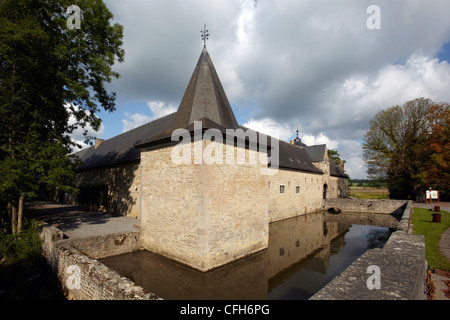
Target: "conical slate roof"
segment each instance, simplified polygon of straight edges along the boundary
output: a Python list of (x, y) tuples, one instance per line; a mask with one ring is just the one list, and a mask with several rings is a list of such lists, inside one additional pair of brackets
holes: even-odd
[(181, 102), (173, 124), (174, 128), (185, 128), (201, 118), (206, 118), (211, 120), (225, 128), (234, 129), (239, 127), (231, 107), (213, 64), (211, 59), (205, 47), (204, 47)]
[(240, 128), (215, 69), (212, 61), (207, 51), (206, 47), (204, 47), (189, 82), (179, 107), (175, 114), (173, 122), (170, 128), (155, 135), (147, 138), (134, 145), (137, 148), (161, 143), (171, 137), (174, 130), (179, 129), (193, 129), (194, 121), (202, 121), (203, 124), (209, 123), (211, 128), (222, 128), (224, 134), (226, 129), (236, 129)]

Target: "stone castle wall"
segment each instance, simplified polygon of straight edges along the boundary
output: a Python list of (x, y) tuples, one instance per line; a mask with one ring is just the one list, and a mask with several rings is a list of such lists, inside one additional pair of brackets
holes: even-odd
[[(44, 226), (41, 231), (42, 244), (43, 254), (59, 281), (66, 298), (72, 300), (152, 300), (161, 299), (156, 294), (144, 292), (143, 288), (117, 273), (95, 259), (83, 253), (79, 250), (87, 249), (92, 250), (86, 243), (82, 241), (78, 243), (77, 241), (63, 240), (63, 235), (62, 231), (52, 226)], [(96, 244), (105, 245), (104, 254), (122, 253), (125, 250), (132, 250), (134, 245), (138, 246), (137, 242), (132, 240), (133, 235), (129, 234), (106, 235), (97, 240)], [(130, 240), (126, 241), (122, 241), (124, 235)], [(95, 241), (92, 239), (86, 239), (86, 241)], [(99, 254), (98, 250), (94, 254)]]
[(268, 201), (269, 211), (269, 218), (270, 222), (276, 221), (293, 217), (304, 214), (321, 210), (321, 202), (323, 194), (323, 178), (321, 174), (315, 174), (283, 169), (279, 168), (278, 172), (268, 177), (268, 181), (269, 197)]
[[(154, 149), (149, 148), (141, 150), (141, 160), (112, 167), (81, 172), (78, 177), (80, 187), (91, 184), (107, 185), (108, 195), (108, 202), (105, 209), (112, 213), (141, 218), (141, 240), (145, 248), (204, 271), (224, 264), (267, 247), (268, 223), (319, 211), (323, 208), (324, 185), (327, 186), (326, 198), (334, 198), (345, 195), (347, 188), (347, 180), (329, 176), (329, 175), (282, 169), (267, 169), (267, 155), (253, 150), (231, 147), (234, 153), (234, 162), (230, 163), (226, 153), (229, 147), (225, 144), (208, 141), (200, 141), (190, 144), (190, 156), (187, 162), (183, 162), (184, 157), (175, 162), (173, 157), (180, 149), (170, 146)], [(222, 163), (209, 163), (206, 158), (196, 162), (194, 153), (197, 148), (202, 154), (215, 156), (214, 150), (222, 149)], [(238, 163), (236, 158), (238, 150), (245, 152), (245, 164)], [(253, 165), (249, 158), (257, 160)], [(269, 171), (264, 175), (264, 169)]]
[[(322, 209), (324, 197), (327, 199), (348, 197), (348, 183), (347, 179), (330, 176), (327, 174), (319, 174), (283, 169), (279, 168), (278, 172), (268, 177), (269, 200), (269, 218), (270, 222), (281, 220), (304, 214), (315, 212)], [(324, 195), (324, 187), (326, 184), (326, 194)]]
[[(228, 164), (207, 164), (203, 161), (199, 164), (175, 164), (171, 158), (173, 148), (167, 147), (154, 150), (141, 150), (141, 238), (146, 249), (165, 255), (200, 270), (205, 271), (266, 248), (268, 240), (268, 193), (266, 176), (259, 174), (264, 166), (258, 156), (257, 164)], [(191, 144), (191, 159), (194, 159), (194, 148), (199, 148), (204, 151), (206, 147), (223, 148), (223, 155), (225, 160), (225, 144), (208, 141), (199, 141)], [(257, 153), (246, 149), (246, 158)]]
[(96, 209), (102, 209), (114, 214), (125, 215), (133, 217), (140, 218), (140, 208), (139, 204), (140, 194), (140, 163), (135, 161), (113, 166), (84, 171), (77, 175), (77, 185), (81, 188), (88, 186), (107, 186), (107, 196), (106, 205), (99, 207), (98, 203), (93, 203), (89, 204), (83, 203), (79, 204)]
[[(180, 179), (185, 179), (186, 175), (199, 173), (200, 165), (192, 164), (187, 164), (179, 168), (171, 159), (172, 147), (167, 147), (165, 152), (161, 152), (155, 159), (150, 159), (143, 170), (139, 162), (126, 163), (112, 167), (102, 168), (81, 172), (77, 178), (77, 182), (80, 187), (87, 185), (108, 185), (108, 202), (104, 209), (112, 213), (140, 218), (141, 176), (141, 172), (145, 172), (147, 181), (155, 183), (159, 181), (165, 181), (161, 189), (150, 195), (150, 198), (160, 197), (177, 198), (180, 192), (174, 190), (187, 188), (200, 193), (199, 184), (201, 180), (187, 180), (179, 186), (174, 185), (180, 183)], [(326, 199), (343, 198), (348, 197), (348, 179), (330, 176), (328, 170), (323, 175), (280, 168), (276, 170), (268, 168), (270, 174), (266, 176), (268, 196), (266, 200), (269, 212), (269, 222), (276, 221), (321, 210), (323, 205), (324, 191), (324, 184), (327, 188)], [(240, 164), (233, 165), (225, 164), (225, 148), (224, 151), (224, 164), (220, 166), (215, 166), (207, 164), (203, 164), (202, 170), (211, 173), (218, 168), (226, 181), (228, 175), (227, 171), (231, 169), (230, 176), (236, 175), (236, 171), (245, 171), (250, 167)], [(175, 174), (177, 170), (182, 170), (184, 177), (177, 177), (172, 174), (170, 180), (160, 173), (158, 165), (161, 161), (172, 167), (171, 172)], [(233, 199), (235, 192), (246, 192), (245, 188), (230, 186), (228, 190), (228, 199)], [(144, 198), (145, 205), (149, 205), (152, 201)], [(243, 203), (230, 203), (231, 206), (241, 206)], [(284, 193), (280, 193), (280, 186), (284, 186)], [(194, 203), (187, 204), (183, 201), (183, 205), (196, 206)], [(206, 186), (202, 190), (210, 190)], [(242, 177), (248, 173), (242, 172)], [(219, 195), (219, 200), (225, 198)], [(177, 193), (170, 193), (171, 189)], [(248, 149), (246, 157), (248, 161)], [(299, 189), (297, 194), (297, 185)]]

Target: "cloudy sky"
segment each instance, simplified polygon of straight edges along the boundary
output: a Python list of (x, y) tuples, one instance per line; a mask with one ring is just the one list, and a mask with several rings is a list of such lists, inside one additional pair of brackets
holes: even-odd
[[(117, 92), (117, 110), (113, 113), (100, 113), (103, 124), (96, 136), (107, 139), (169, 113), (176, 111), (203, 47), (200, 32), (205, 22), (209, 31), (208, 50), (239, 123), (246, 126), (287, 140), (295, 138), (295, 131), (298, 124), (302, 141), (309, 145), (326, 143), (329, 149), (336, 149), (346, 161), (346, 169), (351, 178), (366, 178), (366, 170), (362, 157), (362, 139), (374, 114), (380, 110), (420, 97), (430, 98), (438, 102), (450, 102), (450, 0), (369, 0), (152, 0), (104, 1), (114, 16), (114, 22), (124, 25), (125, 62), (114, 67), (122, 76), (108, 85), (109, 90)], [(380, 10), (378, 15), (368, 7), (376, 4)]]

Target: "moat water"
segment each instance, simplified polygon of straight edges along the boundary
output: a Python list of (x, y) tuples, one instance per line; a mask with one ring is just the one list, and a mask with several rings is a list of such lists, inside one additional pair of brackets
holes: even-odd
[(396, 229), (399, 219), (391, 215), (370, 214), (356, 214), (344, 213), (337, 215), (325, 213), (314, 213), (271, 223), (269, 227), (269, 249), (205, 273), (191, 268), (147, 251), (140, 251), (99, 259), (102, 263), (141, 286), (148, 292), (152, 292), (165, 299), (216, 299), (237, 300), (244, 299), (275, 300), (292, 299), (303, 300), (308, 299), (349, 266), (360, 256), (369, 249), (383, 247), (390, 235)]

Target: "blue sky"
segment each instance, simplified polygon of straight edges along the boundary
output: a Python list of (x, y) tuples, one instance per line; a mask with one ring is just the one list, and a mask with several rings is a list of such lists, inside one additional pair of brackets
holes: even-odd
[[(113, 66), (122, 76), (108, 85), (109, 90), (117, 92), (116, 111), (110, 114), (102, 112), (103, 127), (96, 135), (100, 138), (109, 138), (177, 109), (203, 47), (200, 31), (206, 21), (210, 36), (207, 44), (208, 50), (239, 123), (286, 140), (293, 139), (298, 122), (302, 140), (308, 145), (326, 143), (329, 149), (337, 149), (346, 163), (346, 168), (352, 178), (366, 178), (366, 171), (362, 156), (362, 139), (369, 126), (370, 119), (380, 110), (420, 97), (430, 98), (437, 102), (450, 100), (450, 18), (450, 1), (434, 0), (379, 0), (375, 1), (357, 0), (289, 0), (281, 1), (259, 0), (183, 0), (133, 0), (125, 1), (105, 0), (106, 5), (114, 15), (114, 21), (124, 26), (125, 63)], [(373, 18), (379, 19), (381, 29), (368, 29), (368, 21)], [(377, 18), (366, 10), (375, 2), (381, 10)], [(80, 140), (79, 134), (75, 134), (74, 139)]]

